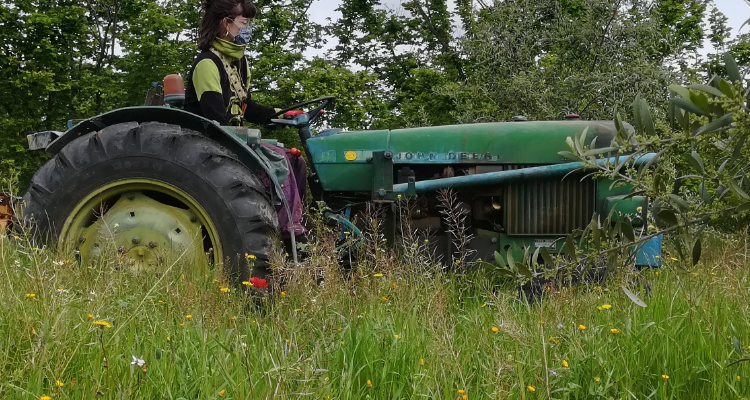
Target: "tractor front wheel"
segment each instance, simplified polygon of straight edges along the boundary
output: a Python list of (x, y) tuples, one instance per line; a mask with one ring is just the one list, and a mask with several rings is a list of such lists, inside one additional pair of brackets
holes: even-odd
[(56, 240), (69, 251), (74, 251), (82, 262), (89, 263), (101, 258), (106, 245), (127, 258), (133, 268), (160, 271), (177, 260), (193, 267), (199, 274), (221, 263), (234, 283), (249, 279), (251, 272), (247, 266), (245, 254), (255, 256), (256, 275), (263, 274), (272, 235), (278, 231), (278, 220), (264, 186), (258, 176), (237, 161), (235, 156), (213, 141), (197, 133), (175, 125), (133, 122), (114, 125), (78, 138), (66, 146), (36, 173), (23, 199), (23, 216), (38, 237)]

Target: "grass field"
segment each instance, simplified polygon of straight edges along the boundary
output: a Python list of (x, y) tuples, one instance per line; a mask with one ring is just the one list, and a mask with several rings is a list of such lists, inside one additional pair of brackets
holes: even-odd
[(742, 358), (733, 344), (733, 336), (741, 345), (750, 344), (750, 287), (744, 243), (726, 239), (716, 242), (708, 256), (690, 273), (673, 273), (678, 262), (665, 255), (667, 268), (646, 272), (640, 282), (650, 284), (650, 294), (640, 294), (648, 307), (639, 307), (624, 295), (617, 280), (606, 286), (551, 291), (548, 301), (531, 305), (518, 301), (515, 289), (489, 278), (486, 273), (452, 274), (407, 265), (382, 251), (371, 253), (366, 264), (345, 281), (324, 254), (311, 259), (309, 265), (322, 266), (324, 285), (317, 285), (307, 269), (299, 270), (273, 301), (257, 301), (207, 273), (204, 279), (184, 275), (186, 267), (177, 263), (164, 275), (138, 274), (117, 267), (116, 259), (85, 268), (50, 250), (32, 248), (23, 238), (3, 237), (0, 241), (0, 389), (1, 399), (92, 399), (96, 398), (233, 399), (296, 398), (335, 399), (505, 399), (577, 399), (584, 398), (725, 399), (750, 397), (750, 363), (727, 364)]

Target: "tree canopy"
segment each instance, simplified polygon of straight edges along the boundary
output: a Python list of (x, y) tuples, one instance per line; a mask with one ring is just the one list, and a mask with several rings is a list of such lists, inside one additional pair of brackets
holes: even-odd
[[(617, 109), (630, 119), (630, 106), (638, 95), (654, 107), (654, 119), (666, 119), (670, 82), (696, 83), (724, 70), (719, 54), (731, 52), (741, 69), (750, 65), (750, 34), (733, 37), (723, 14), (709, 0), (533, 0), (486, 1), (482, 0), (408, 0), (395, 9), (379, 0), (340, 0), (339, 17), (320, 25), (308, 17), (315, 0), (257, 0), (259, 14), (248, 54), (252, 62), (253, 98), (266, 105), (280, 107), (322, 95), (333, 95), (339, 98), (323, 123), (350, 129), (391, 128), (506, 120), (516, 114), (535, 119), (556, 119), (573, 112), (589, 119), (611, 119)], [(64, 130), (67, 120), (89, 117), (119, 107), (141, 105), (151, 84), (171, 73), (185, 74), (197, 53), (196, 37), (199, 21), (198, 0), (0, 0), (0, 78), (4, 84), (0, 90), (0, 173), (6, 177), (12, 170), (20, 174), (22, 183), (28, 180), (45, 156), (26, 151), (25, 135), (42, 130)], [(705, 40), (717, 51), (702, 57), (700, 51)], [(310, 57), (312, 48), (322, 55)]]

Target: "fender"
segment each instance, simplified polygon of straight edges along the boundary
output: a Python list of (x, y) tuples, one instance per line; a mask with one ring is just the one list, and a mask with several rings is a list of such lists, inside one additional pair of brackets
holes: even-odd
[(257, 154), (245, 143), (236, 136), (222, 128), (215, 122), (195, 114), (174, 108), (159, 106), (143, 106), (139, 107), (130, 107), (117, 109), (82, 121), (69, 130), (63, 133), (46, 147), (46, 152), (53, 155), (57, 154), (62, 148), (75, 139), (88, 133), (101, 130), (106, 127), (125, 122), (158, 122), (176, 125), (196, 131), (215, 141), (233, 153), (241, 163), (253, 172), (267, 172), (269, 177), (273, 177)]

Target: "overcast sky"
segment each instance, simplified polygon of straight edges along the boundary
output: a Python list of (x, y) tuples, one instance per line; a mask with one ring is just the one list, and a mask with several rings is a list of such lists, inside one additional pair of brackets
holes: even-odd
[[(744, 0), (714, 0), (717, 6), (729, 19), (728, 24), (731, 28), (732, 34), (732, 38), (736, 36), (741, 25), (748, 19), (750, 19), (750, 5)], [(340, 17), (340, 13), (335, 11), (340, 4), (340, 0), (318, 0), (311, 6), (310, 13), (311, 18), (314, 22), (323, 23), (329, 18), (334, 21)], [(401, 0), (382, 0), (382, 4), (386, 7), (396, 10), (400, 9)], [(744, 34), (750, 32), (750, 23), (741, 29)], [(706, 42), (708, 48), (704, 49), (703, 54), (707, 53), (711, 51), (710, 44)], [(314, 55), (323, 53), (323, 51), (314, 51), (308, 55)], [(327, 48), (333, 45), (329, 42)], [(449, 5), (454, 2), (449, 0)]]

